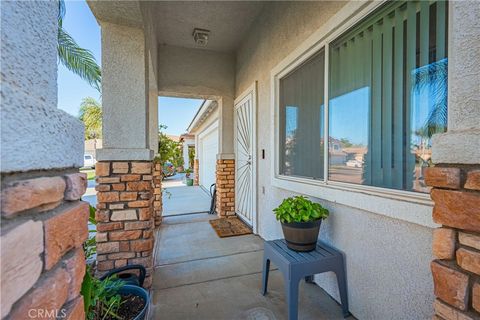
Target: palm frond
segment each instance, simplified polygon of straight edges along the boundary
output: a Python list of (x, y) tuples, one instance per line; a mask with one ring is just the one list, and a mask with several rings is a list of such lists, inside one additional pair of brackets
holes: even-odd
[(93, 55), (89, 50), (81, 48), (71, 36), (59, 25), (58, 32), (58, 54), (60, 62), (67, 68), (85, 80), (100, 92), (101, 76), (101, 71)]
[(439, 133), (445, 132), (447, 123), (448, 112), (447, 107), (446, 100), (443, 100), (436, 104), (435, 104), (433, 108), (429, 114), (423, 126), (423, 131), (426, 137), (431, 138), (434, 134)]
[(446, 131), (447, 121), (447, 116), (448, 112), (447, 107), (447, 87), (448, 65), (448, 59), (446, 58), (441, 60), (416, 69), (414, 76), (414, 89), (417, 94), (421, 94), (422, 91), (427, 90), (429, 95), (433, 100), (433, 107), (429, 113), (427, 118), (422, 128), (418, 131), (420, 135), (429, 138), (431, 138), (434, 134)]

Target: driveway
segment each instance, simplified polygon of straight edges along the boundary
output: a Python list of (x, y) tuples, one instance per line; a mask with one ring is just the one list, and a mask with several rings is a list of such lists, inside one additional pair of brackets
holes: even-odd
[(211, 197), (209, 193), (199, 186), (186, 186), (184, 179), (184, 174), (178, 174), (164, 179), (162, 183), (163, 191), (163, 216), (167, 216), (191, 213), (197, 213), (206, 212), (210, 211)]
[(96, 184), (95, 179), (91, 179), (93, 180), (88, 180), (87, 189), (85, 193), (82, 197), (82, 200), (89, 202), (93, 207), (95, 207), (97, 203), (97, 199), (95, 187)]

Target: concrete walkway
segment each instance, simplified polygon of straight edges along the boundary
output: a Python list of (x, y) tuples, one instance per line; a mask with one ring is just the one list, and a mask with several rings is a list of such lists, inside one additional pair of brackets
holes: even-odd
[[(219, 239), (207, 220), (217, 218), (206, 213), (165, 217), (156, 235), (155, 264), (150, 319), (220, 319), (286, 319), (286, 310), (282, 274), (276, 270), (270, 271), (269, 292), (265, 297), (260, 294), (263, 248), (263, 241), (259, 236), (251, 235)], [(343, 319), (340, 306), (319, 287), (302, 281), (300, 288), (299, 319), (326, 319), (330, 320)]]
[(191, 213), (208, 212), (210, 208), (211, 198), (209, 194), (205, 190), (198, 186), (186, 186), (184, 180), (184, 174), (177, 174), (171, 177), (165, 178), (162, 184), (164, 191), (162, 199), (163, 201), (163, 216), (179, 215), (182, 214)]

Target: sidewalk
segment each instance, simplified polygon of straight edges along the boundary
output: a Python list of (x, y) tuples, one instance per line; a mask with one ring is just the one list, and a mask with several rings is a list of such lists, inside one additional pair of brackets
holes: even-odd
[(184, 182), (184, 174), (178, 174), (164, 179), (162, 183), (163, 190), (164, 190), (162, 199), (163, 201), (163, 217), (191, 213), (207, 212), (210, 210), (211, 198), (209, 194), (202, 188), (198, 186), (186, 186)]

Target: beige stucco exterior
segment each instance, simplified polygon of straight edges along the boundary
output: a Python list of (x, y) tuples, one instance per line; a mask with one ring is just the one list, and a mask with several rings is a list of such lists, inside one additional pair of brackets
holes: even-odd
[[(430, 271), (431, 251), (431, 228), (393, 218), (352, 207), (316, 198), (331, 211), (331, 215), (322, 226), (320, 237), (345, 252), (349, 293), (350, 310), (359, 319), (429, 319), (432, 313), (433, 289)], [(334, 17), (345, 3), (336, 2), (326, 3), (313, 2), (305, 4), (277, 3), (264, 10), (263, 20), (258, 20), (253, 27), (256, 31), (245, 38), (237, 56), (236, 95), (241, 94), (254, 80), (258, 81), (257, 123), (262, 124), (257, 127), (257, 149), (259, 155), (261, 149), (267, 150), (267, 160), (257, 159), (258, 179), (257, 190), (266, 190), (257, 194), (259, 235), (267, 239), (274, 239), (283, 237), (280, 225), (275, 219), (272, 211), (285, 197), (305, 193), (300, 187), (294, 192), (273, 186), (271, 180), (271, 164), (272, 150), (271, 137), (273, 133), (271, 118), (271, 70), (296, 49), (310, 36), (328, 22), (342, 23), (342, 19)], [(332, 273), (319, 276), (315, 279), (325, 290), (339, 301), (336, 279)], [(399, 299), (392, 303), (392, 297), (406, 296), (410, 299)], [(430, 220), (430, 208), (424, 211), (426, 218)], [(406, 204), (402, 210), (412, 210)]]
[(148, 53), (145, 48), (144, 34), (143, 29), (107, 23), (102, 23), (102, 78), (103, 131), (103, 148), (97, 152), (97, 160), (151, 160), (154, 154), (149, 148), (149, 104), (148, 93), (149, 89), (148, 80)]

